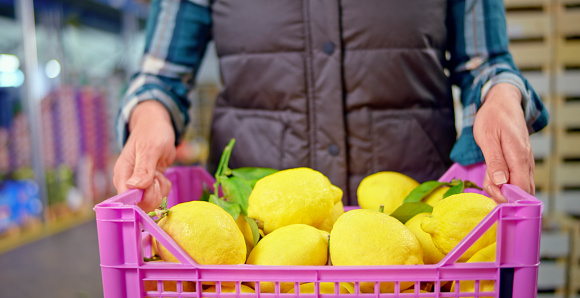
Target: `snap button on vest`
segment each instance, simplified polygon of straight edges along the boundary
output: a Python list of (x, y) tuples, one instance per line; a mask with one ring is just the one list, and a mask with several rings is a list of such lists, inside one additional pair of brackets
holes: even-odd
[(333, 144), (331, 144), (330, 146), (329, 144), (328, 151), (330, 155), (335, 156), (339, 154), (339, 149), (337, 145)]
[(333, 43), (329, 41), (323, 44), (323, 52), (327, 54), (327, 55), (331, 55), (334, 51), (335, 47), (334, 43)]

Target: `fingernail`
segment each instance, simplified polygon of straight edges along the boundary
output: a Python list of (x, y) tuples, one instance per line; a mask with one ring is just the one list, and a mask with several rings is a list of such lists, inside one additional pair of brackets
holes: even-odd
[(141, 179), (137, 177), (133, 177), (129, 179), (126, 183), (126, 184), (132, 186), (136, 186), (140, 181), (141, 183)]
[(487, 185), (485, 188), (485, 190), (489, 196), (492, 196), (492, 190), (491, 185)]
[(494, 173), (493, 174), (493, 178), (492, 178), (495, 185), (501, 185), (507, 183), (507, 178), (504, 172), (502, 171), (498, 171)]

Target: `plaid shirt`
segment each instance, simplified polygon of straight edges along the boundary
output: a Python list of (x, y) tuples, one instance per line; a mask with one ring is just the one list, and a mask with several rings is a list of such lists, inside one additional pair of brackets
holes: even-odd
[[(459, 137), (451, 152), (451, 159), (463, 165), (484, 161), (483, 155), (473, 136), (473, 125), (476, 113), (483, 101), (487, 92), (493, 85), (504, 82), (510, 83), (518, 87), (522, 96), (522, 106), (530, 135), (548, 125), (548, 113), (538, 96), (516, 67), (508, 50), (508, 42), (506, 30), (505, 11), (502, 0), (449, 0), (448, 9), (448, 28), (449, 53), (446, 67), (450, 72), (451, 83), (461, 89), (460, 97), (463, 107), (463, 126)], [(128, 120), (131, 112), (138, 103), (147, 100), (156, 100), (162, 103), (170, 112), (178, 141), (188, 122), (188, 110), (190, 106), (186, 93), (192, 88), (195, 77), (208, 43), (211, 39), (211, 13), (207, 0), (155, 0), (151, 3), (147, 31), (145, 49), (139, 72), (134, 75), (122, 104), (117, 121), (117, 131), (120, 144), (124, 144), (128, 137)]]

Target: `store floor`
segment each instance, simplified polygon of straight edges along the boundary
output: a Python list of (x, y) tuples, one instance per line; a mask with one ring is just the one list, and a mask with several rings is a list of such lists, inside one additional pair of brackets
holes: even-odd
[(0, 298), (24, 298), (28, 297), (59, 298), (84, 298), (103, 297), (102, 282), (99, 263), (99, 254), (96, 224), (94, 220), (7, 252), (0, 255)]

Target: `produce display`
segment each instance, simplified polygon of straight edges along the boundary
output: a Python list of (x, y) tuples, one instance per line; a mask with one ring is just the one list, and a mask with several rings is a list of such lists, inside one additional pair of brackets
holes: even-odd
[[(198, 264), (214, 265), (237, 264), (274, 266), (345, 266), (437, 264), (496, 207), (496, 202), (481, 194), (464, 192), (465, 188), (479, 188), (470, 181), (455, 180), (448, 182), (429, 181), (421, 184), (402, 173), (381, 172), (370, 175), (362, 181), (357, 192), (360, 208), (344, 208), (341, 200), (343, 193), (320, 172), (307, 168), (294, 168), (280, 171), (262, 168), (229, 169), (227, 163), (236, 140), (232, 140), (225, 149), (215, 175), (216, 181), (211, 190), (206, 190), (200, 200), (182, 203), (167, 209), (166, 202), (157, 210), (149, 214), (166, 233)], [(459, 258), (459, 262), (495, 262), (496, 227), (494, 225)], [(393, 282), (383, 282), (377, 287), (372, 283), (360, 282), (360, 293), (372, 293), (378, 289), (382, 293), (393, 293), (397, 287), (401, 293), (422, 293), (434, 291), (434, 284), (422, 284), (418, 289), (413, 282), (401, 282), (396, 288)], [(298, 288), (301, 293), (354, 293), (354, 282), (303, 284)], [(241, 292), (275, 293), (276, 289), (273, 282), (245, 283), (241, 284)], [(477, 283), (480, 292), (494, 291), (493, 281), (470, 282), (462, 280), (459, 291), (472, 292)], [(176, 258), (153, 238), (154, 259), (169, 262), (177, 262)], [(295, 293), (295, 282), (280, 282), (279, 293)], [(221, 282), (221, 292), (235, 292), (234, 286)], [(443, 284), (439, 291), (455, 291), (455, 283)], [(216, 292), (216, 284), (204, 284), (203, 292)]]

